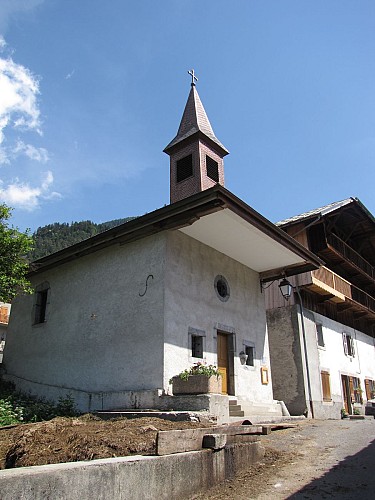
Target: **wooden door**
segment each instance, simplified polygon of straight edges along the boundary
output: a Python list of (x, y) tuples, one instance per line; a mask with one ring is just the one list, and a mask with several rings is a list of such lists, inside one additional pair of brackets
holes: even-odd
[(227, 395), (228, 391), (228, 373), (229, 369), (228, 356), (228, 336), (222, 333), (218, 333), (217, 338), (217, 346), (218, 366), (218, 370), (222, 378), (222, 393)]

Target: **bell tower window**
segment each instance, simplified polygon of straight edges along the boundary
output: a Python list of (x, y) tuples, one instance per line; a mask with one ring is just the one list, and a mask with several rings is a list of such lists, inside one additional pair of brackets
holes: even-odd
[(192, 154), (189, 155), (181, 159), (177, 160), (176, 165), (176, 182), (180, 182), (192, 176), (193, 174), (193, 163)]
[(211, 179), (216, 182), (219, 182), (219, 174), (218, 163), (210, 157), (206, 155), (206, 168), (207, 176)]

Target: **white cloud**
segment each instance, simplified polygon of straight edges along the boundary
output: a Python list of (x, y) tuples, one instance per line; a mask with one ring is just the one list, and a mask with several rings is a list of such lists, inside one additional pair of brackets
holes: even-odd
[(6, 29), (10, 20), (15, 17), (16, 14), (20, 14), (24, 12), (29, 11), (33, 9), (44, 2), (44, 0), (0, 0), (0, 30), (4, 32)]
[[(49, 161), (49, 154), (47, 149), (25, 142), (19, 138), (15, 139), (16, 135), (26, 131), (35, 132), (42, 136), (38, 101), (39, 91), (39, 80), (25, 67), (13, 61), (11, 57), (0, 57), (0, 165), (10, 165), (14, 171), (20, 165), (17, 160), (22, 156), (34, 162), (45, 163)], [(41, 201), (61, 197), (59, 193), (52, 191), (53, 175), (51, 171), (44, 172), (39, 184), (30, 181), (32, 174), (28, 163), (28, 181), (17, 178), (0, 180), (0, 200), (13, 207), (32, 211), (40, 206)], [(4, 52), (6, 44), (4, 39), (0, 36), (0, 52)], [(0, 5), (0, 17), (2, 10)]]
[[(49, 162), (49, 156), (48, 151), (44, 148), (37, 148), (30, 144), (26, 144), (19, 139), (15, 147), (12, 151), (13, 157), (17, 157), (21, 154), (23, 154), (29, 158), (29, 159), (43, 163)], [(1, 159), (0, 162), (1, 164)]]
[(61, 198), (61, 194), (49, 190), (53, 182), (53, 175), (51, 171), (48, 171), (44, 173), (40, 186), (36, 187), (32, 187), (29, 183), (22, 182), (18, 179), (16, 179), (11, 183), (5, 187), (3, 187), (4, 182), (0, 181), (0, 200), (10, 206), (27, 210), (28, 211), (32, 211), (38, 208), (42, 200), (48, 200), (56, 198)]
[(42, 136), (40, 118), (40, 112), (37, 99), (39, 92), (39, 84), (37, 79), (28, 69), (21, 65), (16, 63), (10, 58), (4, 58), (0, 57), (0, 164), (9, 164), (11, 156), (15, 153), (19, 154), (23, 153), (31, 159), (39, 161), (47, 161), (48, 157), (48, 153), (44, 148), (40, 149), (38, 154), (36, 148), (30, 145), (24, 145), (23, 150), (11, 144), (5, 144), (6, 140), (6, 133), (12, 129), (21, 131), (28, 130), (34, 131)]

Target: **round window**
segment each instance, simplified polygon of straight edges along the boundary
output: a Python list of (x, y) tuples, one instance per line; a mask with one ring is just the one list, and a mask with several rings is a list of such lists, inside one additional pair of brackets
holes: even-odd
[(214, 287), (219, 299), (222, 301), (226, 301), (228, 300), (230, 295), (230, 291), (228, 283), (225, 277), (221, 275), (217, 275), (215, 279)]

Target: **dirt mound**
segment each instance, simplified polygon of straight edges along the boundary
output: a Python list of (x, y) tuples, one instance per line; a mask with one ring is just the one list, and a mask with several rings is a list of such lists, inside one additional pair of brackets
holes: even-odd
[(50, 421), (31, 424), (19, 425), (13, 428), (0, 428), (0, 469), (37, 465), (40, 465), (133, 455), (137, 454), (148, 455), (155, 454), (156, 436), (158, 430), (180, 429), (202, 427), (209, 426), (200, 422), (173, 422), (157, 418), (119, 419), (104, 421), (95, 417), (85, 415), (77, 418), (56, 418)]

